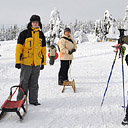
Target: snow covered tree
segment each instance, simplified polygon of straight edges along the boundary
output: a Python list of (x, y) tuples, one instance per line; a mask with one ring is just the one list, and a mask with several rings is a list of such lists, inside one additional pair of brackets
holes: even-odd
[(4, 41), (6, 37), (5, 36), (5, 30), (4, 25), (3, 25), (0, 31), (0, 41)]
[(81, 43), (89, 41), (88, 40), (87, 34), (93, 34), (95, 31), (95, 25), (94, 21), (88, 21), (84, 22), (76, 20), (75, 21), (73, 24), (72, 22), (66, 25), (65, 26), (65, 27), (69, 27), (70, 28), (72, 33), (71, 33), (74, 38), (75, 38), (77, 43)]
[(103, 36), (104, 40), (106, 40), (106, 36), (109, 32), (110, 26), (111, 28), (112, 20), (112, 16), (109, 12), (107, 9), (104, 13), (103, 27), (103, 32), (104, 38)]
[(125, 12), (124, 23), (125, 21), (128, 22), (128, 7), (127, 5)]
[(102, 20), (96, 20), (95, 25), (95, 33), (96, 39), (99, 43), (100, 42), (103, 40), (103, 34), (104, 36), (103, 31), (103, 24)]
[(128, 35), (128, 7), (127, 5), (125, 12), (124, 23), (124, 29), (126, 29), (127, 31), (124, 33)]
[(117, 26), (117, 22), (116, 19), (113, 19), (111, 23), (111, 26), (110, 26), (108, 34), (106, 35), (106, 39), (108, 39), (115, 40), (119, 38), (119, 31)]
[(48, 46), (55, 43), (56, 44), (61, 36), (62, 36), (63, 32), (64, 25), (63, 24), (60, 18), (60, 14), (58, 10), (55, 8), (54, 7), (54, 11), (53, 9), (50, 16), (49, 25), (49, 31), (45, 33), (46, 38), (48, 43)]
[(97, 39), (97, 41), (106, 41), (110, 40), (115, 41), (113, 40), (118, 39), (119, 36), (118, 23), (116, 19), (112, 18), (112, 16), (107, 9), (104, 13), (104, 19), (102, 20), (97, 20), (95, 23), (95, 31)]
[(88, 37), (87, 39), (86, 32), (84, 30), (84, 25), (81, 25), (80, 28), (80, 30), (75, 32), (74, 35), (74, 37), (77, 43), (89, 42), (88, 41)]
[[(14, 40), (17, 39), (18, 36), (20, 31), (24, 29), (19, 28), (18, 25), (5, 26), (3, 25), (0, 30), (0, 41), (10, 40)], [(5, 28), (6, 28), (6, 29), (5, 30)]]

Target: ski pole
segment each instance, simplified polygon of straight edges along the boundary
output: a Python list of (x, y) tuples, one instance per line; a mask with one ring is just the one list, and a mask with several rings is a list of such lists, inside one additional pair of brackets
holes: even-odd
[(124, 109), (124, 111), (126, 107), (125, 104), (125, 92), (124, 79), (124, 71), (123, 58), (125, 51), (123, 50), (125, 50), (122, 45), (121, 50), (121, 56), (122, 68), (122, 74), (123, 86), (123, 98), (124, 106), (122, 106)]
[(116, 53), (112, 66), (110, 74), (108, 79), (107, 84), (103, 97), (101, 104), (101, 108), (104, 102), (105, 96), (107, 92), (108, 87), (112, 73), (116, 60), (118, 52), (118, 51), (117, 49)]

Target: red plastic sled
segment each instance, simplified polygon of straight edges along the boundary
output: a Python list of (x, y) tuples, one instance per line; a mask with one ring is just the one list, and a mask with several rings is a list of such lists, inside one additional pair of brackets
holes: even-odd
[[(58, 55), (59, 57), (58, 53), (56, 53), (55, 60), (58, 59)], [(48, 53), (48, 56), (50, 60), (50, 53)]]

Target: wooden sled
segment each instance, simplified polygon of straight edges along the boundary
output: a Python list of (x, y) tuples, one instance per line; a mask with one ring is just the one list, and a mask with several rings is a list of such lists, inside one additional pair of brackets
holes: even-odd
[(62, 92), (63, 93), (64, 93), (65, 87), (68, 86), (72, 86), (72, 88), (75, 94), (76, 91), (75, 82), (74, 80), (72, 81), (64, 81), (63, 86), (64, 86)]

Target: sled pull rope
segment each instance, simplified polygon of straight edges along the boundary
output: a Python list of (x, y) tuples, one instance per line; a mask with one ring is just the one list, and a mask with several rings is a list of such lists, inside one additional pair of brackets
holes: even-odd
[[(23, 90), (20, 85), (17, 86), (15, 86), (11, 87), (10, 91), (10, 95), (13, 96), (16, 92), (19, 87), (20, 89), (25, 96), (25, 94)], [(12, 88), (15, 88), (16, 87), (15, 91), (14, 91), (12, 95)]]
[(72, 65), (70, 61), (69, 59), (69, 76), (72, 81), (72, 77), (71, 72)]

